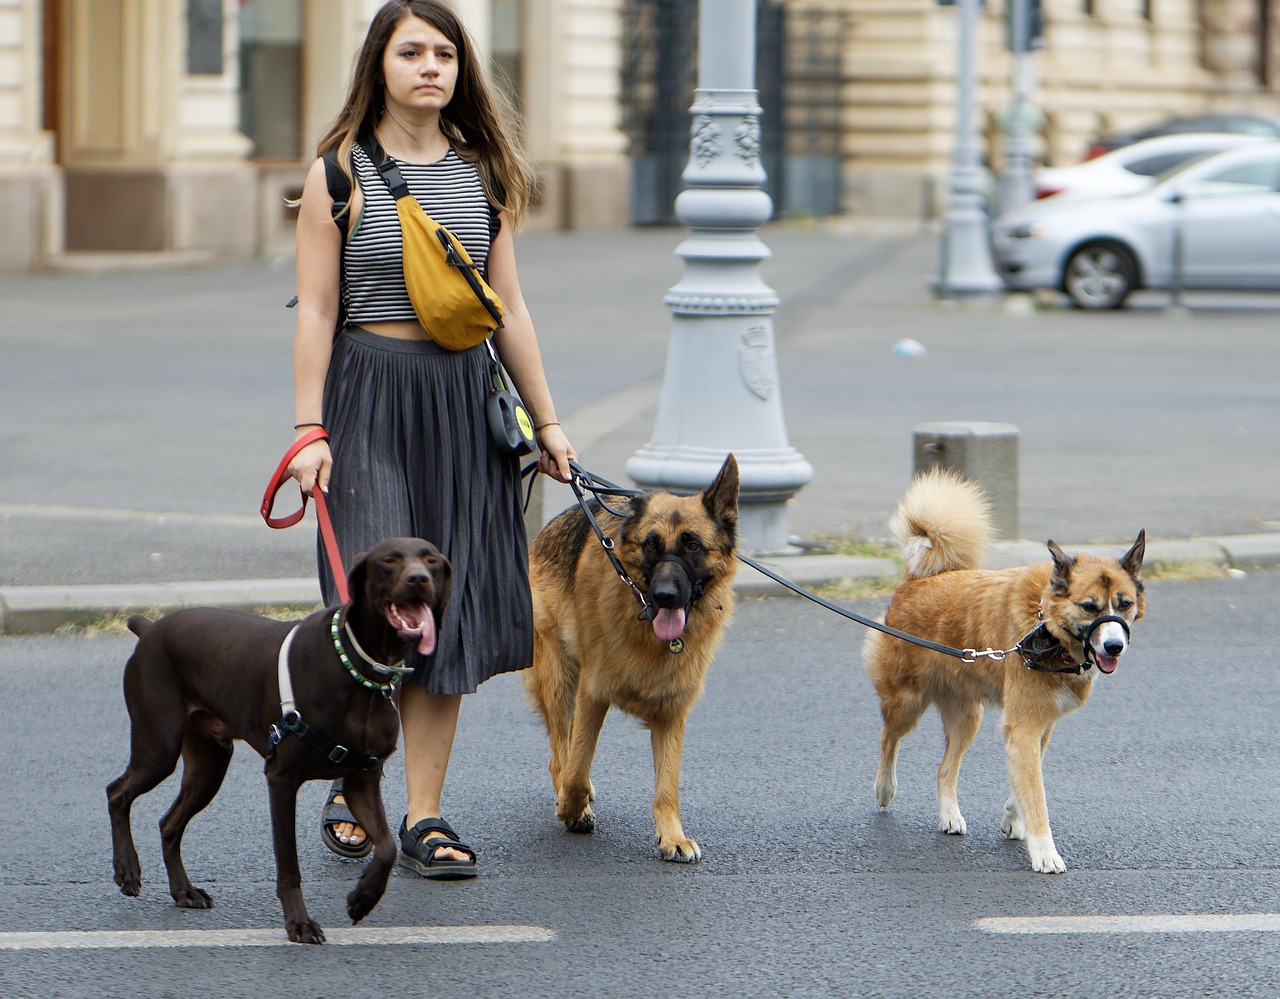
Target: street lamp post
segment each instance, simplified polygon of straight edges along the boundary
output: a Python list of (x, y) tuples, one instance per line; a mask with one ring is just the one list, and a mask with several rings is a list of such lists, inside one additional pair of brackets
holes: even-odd
[(1006, 123), (1005, 169), (1001, 179), (1001, 212), (1017, 211), (1034, 201), (1034, 186), (1032, 166), (1032, 150), (1029, 132), (1033, 109), (1028, 100), (1032, 85), (1033, 64), (1031, 50), (1031, 19), (1030, 0), (1010, 0), (1008, 15), (1011, 65), (1011, 100)]
[(959, 298), (991, 295), (1003, 287), (994, 267), (988, 237), (984, 190), (984, 179), (974, 125), (975, 39), (979, 0), (958, 0), (956, 129), (941, 250), (940, 274), (935, 291), (940, 298)]
[(684, 189), (675, 202), (676, 214), (691, 230), (675, 252), (684, 259), (684, 274), (664, 299), (672, 314), (668, 353), (653, 436), (626, 464), (627, 474), (640, 486), (688, 493), (703, 489), (712, 481), (727, 452), (734, 452), (740, 468), (739, 540), (744, 549), (758, 553), (788, 551), (787, 502), (812, 476), (813, 468), (787, 441), (774, 351), (772, 316), (780, 301), (761, 277), (758, 265), (770, 252), (755, 232), (772, 214), (772, 200), (761, 188), (766, 176), (760, 158), (760, 109), (755, 82), (755, 0), (700, 0), (698, 87), (692, 109), (690, 158), (683, 174)]

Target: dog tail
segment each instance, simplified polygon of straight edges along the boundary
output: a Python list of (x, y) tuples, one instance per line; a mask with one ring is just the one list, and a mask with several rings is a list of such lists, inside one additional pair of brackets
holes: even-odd
[(135, 614), (130, 616), (127, 620), (126, 624), (129, 630), (139, 637), (154, 624), (151, 620), (142, 615)]
[(916, 476), (889, 522), (889, 529), (902, 548), (906, 578), (922, 578), (953, 570), (974, 569), (982, 567), (992, 531), (989, 502), (979, 487), (951, 470), (935, 468)]

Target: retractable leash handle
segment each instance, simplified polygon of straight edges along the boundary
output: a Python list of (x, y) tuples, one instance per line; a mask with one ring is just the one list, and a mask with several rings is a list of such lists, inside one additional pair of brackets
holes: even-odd
[[(259, 511), (269, 528), (281, 529), (293, 526), (304, 518), (308, 496), (300, 488), (301, 506), (295, 513), (280, 517), (273, 517), (271, 513), (275, 498), (282, 487), (293, 478), (287, 467), (295, 456), (306, 447), (315, 442), (329, 439), (326, 431), (322, 428), (316, 428), (303, 435), (286, 451), (268, 485)], [(315, 502), (317, 519), (340, 602), (349, 603), (347, 581), (324, 495), (317, 481), (311, 495)]]

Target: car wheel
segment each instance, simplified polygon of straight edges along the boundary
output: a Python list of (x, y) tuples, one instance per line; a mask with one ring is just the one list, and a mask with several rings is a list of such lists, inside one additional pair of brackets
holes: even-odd
[(1068, 260), (1063, 271), (1063, 289), (1078, 307), (1088, 310), (1102, 310), (1119, 308), (1136, 286), (1136, 266), (1130, 252), (1117, 244), (1096, 242), (1079, 247)]

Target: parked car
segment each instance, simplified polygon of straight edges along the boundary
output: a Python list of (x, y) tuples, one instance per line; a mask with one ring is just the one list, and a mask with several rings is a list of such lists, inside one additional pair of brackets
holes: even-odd
[(1161, 135), (1190, 132), (1225, 132), (1255, 135), (1266, 138), (1280, 138), (1280, 117), (1247, 113), (1210, 113), (1199, 115), (1170, 118), (1162, 122), (1136, 129), (1108, 134), (1094, 140), (1085, 156), (1087, 160), (1141, 140)]
[(1207, 155), (1166, 174), (1150, 187), (1132, 194), (1085, 200), (1046, 199), (993, 221), (992, 244), (1003, 279), (1011, 290), (1054, 288), (1064, 291), (1078, 307), (1094, 310), (1119, 308), (1136, 288), (1170, 289), (1176, 277), (1185, 289), (1280, 289), (1280, 140)]
[(1073, 166), (1042, 168), (1035, 173), (1036, 198), (1054, 197), (1061, 199), (1117, 195), (1141, 190), (1153, 184), (1156, 177), (1196, 157), (1209, 153), (1267, 141), (1261, 137), (1240, 133), (1179, 133), (1144, 139)]

